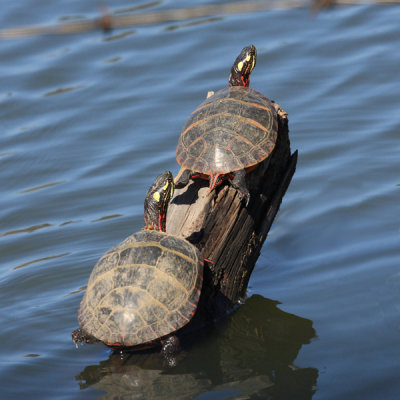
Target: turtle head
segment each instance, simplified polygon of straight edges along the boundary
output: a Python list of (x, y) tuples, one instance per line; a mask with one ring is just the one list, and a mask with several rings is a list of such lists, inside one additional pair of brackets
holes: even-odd
[(249, 87), (250, 75), (256, 64), (257, 53), (256, 49), (254, 45), (250, 45), (243, 48), (241, 52), (235, 61), (232, 67), (229, 79), (229, 86), (240, 86)]
[(144, 205), (144, 213), (145, 229), (153, 229), (166, 232), (166, 216), (168, 207), (174, 192), (175, 186), (172, 174), (170, 171), (166, 171), (157, 177), (149, 189), (146, 195)]

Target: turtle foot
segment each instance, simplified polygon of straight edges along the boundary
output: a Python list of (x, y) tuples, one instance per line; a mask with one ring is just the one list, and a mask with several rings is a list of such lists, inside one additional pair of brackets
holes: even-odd
[(71, 333), (72, 339), (76, 346), (78, 346), (78, 343), (87, 343), (91, 344), (100, 342), (99, 341), (99, 340), (94, 337), (81, 328), (78, 328)]
[(171, 335), (173, 336), (170, 336), (162, 342), (162, 349), (161, 353), (166, 360), (169, 366), (172, 367), (176, 366), (177, 362), (177, 361), (176, 357), (180, 350), (180, 342), (177, 336)]
[(184, 169), (179, 172), (175, 179), (175, 186), (178, 188), (182, 188), (186, 186), (189, 182), (190, 179), (193, 174), (193, 172), (192, 171), (188, 169)]
[(234, 188), (238, 191), (238, 193), (240, 200), (244, 202), (246, 207), (247, 207), (250, 201), (250, 193), (247, 187), (246, 180), (246, 174), (245, 170), (240, 170), (235, 172), (233, 178), (231, 179), (231, 183)]

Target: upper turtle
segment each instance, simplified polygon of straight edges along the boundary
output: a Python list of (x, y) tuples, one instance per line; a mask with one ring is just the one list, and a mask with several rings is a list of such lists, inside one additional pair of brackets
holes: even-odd
[(254, 166), (260, 163), (268, 157), (274, 149), (277, 138), (278, 127), (276, 111), (271, 101), (256, 90), (249, 87), (250, 75), (256, 64), (257, 53), (255, 46), (251, 45), (242, 49), (232, 66), (228, 82), (228, 87), (217, 92), (200, 104), (185, 123), (179, 139), (176, 151), (177, 162), (181, 165), (181, 169), (175, 180), (177, 186), (181, 187), (186, 185), (192, 176), (200, 175), (209, 179), (210, 192), (222, 179), (228, 179), (238, 191), (240, 197), (245, 199), (247, 205), (250, 198), (250, 194), (246, 183), (246, 173)]

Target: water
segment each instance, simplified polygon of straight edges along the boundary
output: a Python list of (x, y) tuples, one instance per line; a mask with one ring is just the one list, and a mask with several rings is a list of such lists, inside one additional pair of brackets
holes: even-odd
[[(96, 32), (75, 35), (33, 37), (0, 43), (0, 178), (2, 193), (0, 200), (0, 284), (1, 326), (0, 379), (3, 399), (109, 399), (270, 399), (397, 399), (400, 393), (399, 332), (400, 328), (399, 215), (400, 170), (398, 49), (400, 45), (399, 6), (340, 6), (314, 18), (307, 9), (264, 11), (240, 15), (214, 16), (193, 24), (188, 21), (114, 31), (108, 37)], [(106, 250), (142, 226), (143, 196), (157, 173), (170, 168), (176, 174), (175, 148), (178, 135), (188, 115), (210, 91), (225, 86), (232, 61), (242, 47), (254, 42), (260, 55), (250, 85), (281, 104), (289, 114), (292, 150), (299, 149), (298, 168), (250, 280), (249, 298), (238, 312), (192, 338), (174, 369), (165, 365), (158, 355), (113, 356), (102, 344), (75, 348), (69, 333), (77, 327), (77, 309), (92, 266)], [(46, 4), (27, 0), (2, 3), (1, 28), (48, 23), (96, 16), (94, 4), (59, 1)], [(187, 3), (162, 1), (149, 7), (149, 11), (183, 6)], [(140, 3), (108, 2), (114, 12)]]

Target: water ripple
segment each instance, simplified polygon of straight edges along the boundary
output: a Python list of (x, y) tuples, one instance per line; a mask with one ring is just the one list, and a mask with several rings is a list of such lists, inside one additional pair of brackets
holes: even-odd
[(54, 186), (65, 183), (67, 181), (56, 181), (58, 182), (54, 182), (37, 186), (27, 189), (24, 190), (19, 193), (28, 193), (40, 190)]
[(73, 86), (56, 89), (56, 90), (45, 93), (43, 96), (44, 97), (52, 96), (69, 92), (84, 88), (87, 87), (84, 85), (76, 85), (78, 86)]
[(50, 260), (66, 256), (70, 254), (71, 253), (62, 253), (64, 254), (60, 254), (52, 256), (43, 257), (35, 260), (29, 261), (14, 267), (13, 269), (15, 270), (18, 269), (23, 268), (32, 264)]
[[(74, 378), (88, 366), (86, 376), (95, 380), (92, 366), (98, 364), (102, 374), (108, 354), (102, 346), (82, 346), (77, 352), (69, 335), (77, 326), (77, 310), (92, 267), (105, 251), (143, 226), (143, 202), (147, 190), (156, 175), (165, 170), (179, 171), (175, 158), (176, 143), (185, 120), (210, 91), (225, 87), (233, 59), (243, 46), (254, 42), (259, 54), (251, 85), (280, 103), (289, 115), (292, 150), (299, 149), (299, 160), (295, 174), (251, 278), (251, 292), (279, 301), (286, 312), (312, 320), (319, 337), (300, 350), (294, 364), (319, 369), (317, 398), (329, 399), (347, 398), (396, 399), (400, 389), (398, 377), (400, 221), (400, 166), (398, 64), (399, 24), (396, 6), (376, 6), (338, 7), (312, 18), (307, 8), (276, 11), (277, 3), (263, 2), (272, 10), (255, 12), (219, 13), (175, 20), (157, 20), (153, 26), (126, 28), (107, 37), (96, 32), (74, 35), (28, 37), (2, 42), (0, 85), (1, 132), (0, 137), (0, 221), (0, 297), (2, 324), (0, 335), (0, 376), (3, 398), (25, 399), (27, 388), (31, 399), (78, 398), (97, 398), (102, 395), (94, 389), (82, 390)], [(207, 336), (203, 345), (211, 347), (210, 358), (205, 360), (200, 343), (194, 343), (175, 375), (185, 378), (181, 371), (195, 370), (197, 375), (213, 377), (197, 397), (218, 395), (217, 390), (233, 376), (238, 388), (245, 389), (249, 360), (217, 342), (227, 333), (235, 341), (236, 333), (223, 324), (214, 338)], [(86, 22), (96, 11), (89, 2), (22, 0), (18, 2), (3, 2), (1, 27), (46, 25), (64, 15), (64, 22)], [(167, 16), (176, 3), (144, 1), (142, 6), (155, 9), (137, 13), (136, 17), (156, 11), (155, 17)], [(271, 352), (254, 356), (254, 368), (268, 369), (270, 357), (278, 359), (277, 366), (289, 365), (271, 346)], [(266, 322), (265, 338), (270, 335), (270, 320), (262, 307), (252, 310), (252, 319)], [(207, 11), (208, 1), (195, 1), (192, 7)], [(278, 366), (273, 376), (288, 387)], [(156, 386), (149, 386), (157, 397), (166, 395)], [(277, 340), (294, 329), (278, 329)], [(266, 390), (253, 397), (275, 397)], [(293, 381), (298, 383), (302, 376), (293, 370)], [(121, 1), (120, 15), (134, 10), (124, 9)], [(249, 2), (235, 2), (245, 9)], [(243, 321), (250, 316), (245, 310)]]
[(4, 237), (10, 235), (18, 234), (23, 233), (31, 233), (37, 230), (47, 228), (53, 226), (53, 225), (48, 223), (44, 223), (42, 224), (36, 225), (25, 228), (14, 230), (9, 231), (2, 234), (0, 234), (0, 237)]

